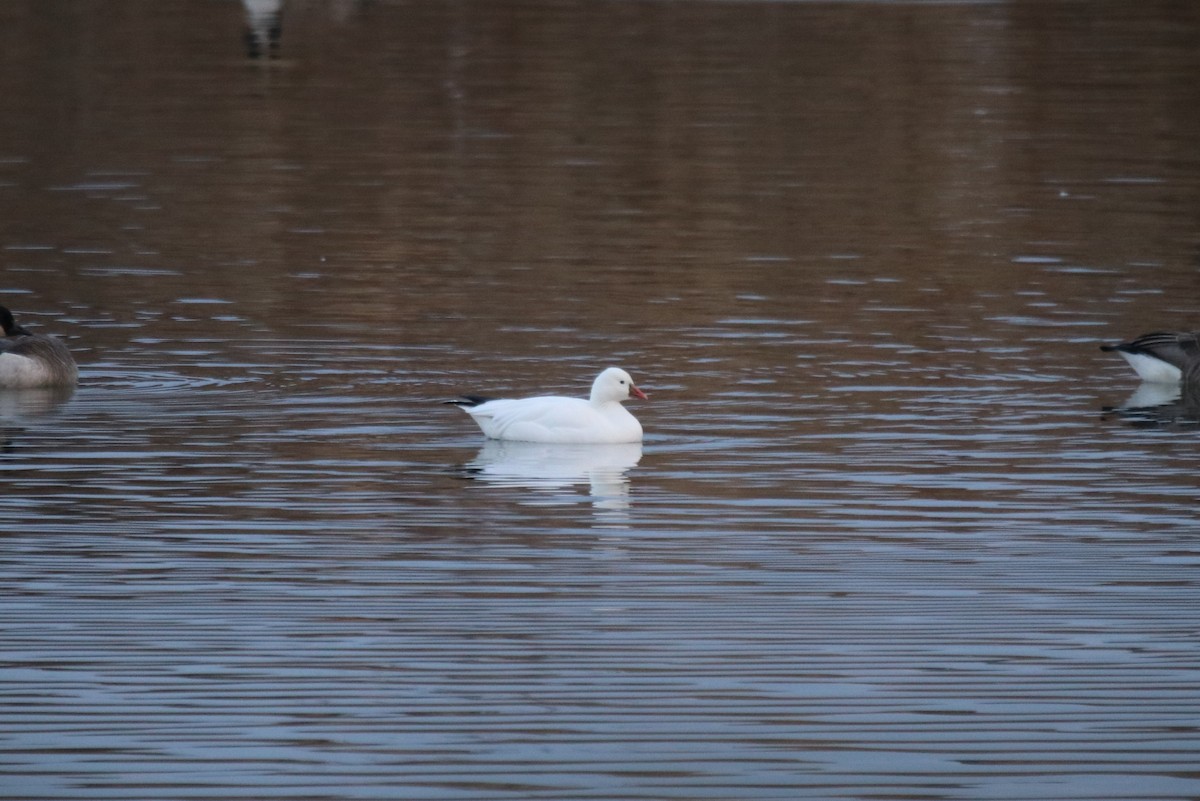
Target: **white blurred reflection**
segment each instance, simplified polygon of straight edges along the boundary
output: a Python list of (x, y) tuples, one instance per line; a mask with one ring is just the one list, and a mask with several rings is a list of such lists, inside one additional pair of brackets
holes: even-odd
[(1190, 383), (1179, 384), (1144, 382), (1137, 389), (1120, 407), (1105, 407), (1105, 413), (1111, 413), (1136, 426), (1143, 427), (1174, 427), (1193, 428), (1200, 424), (1200, 387)]
[(627, 474), (642, 458), (642, 445), (638, 443), (599, 445), (569, 445), (515, 442), (489, 440), (465, 467), (468, 473), (478, 479), (495, 485), (545, 491), (569, 490), (587, 484), (589, 497), (597, 510), (624, 511), (630, 507), (630, 482)]

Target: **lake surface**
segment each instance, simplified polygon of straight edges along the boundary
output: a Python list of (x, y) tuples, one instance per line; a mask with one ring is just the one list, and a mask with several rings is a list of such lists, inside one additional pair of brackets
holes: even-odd
[[(321, 2), (264, 3), (18, 0), (0, 8), (0, 299), (29, 327), (63, 336), (82, 366), (74, 394), (0, 392), (0, 797), (15, 799), (968, 799), (1195, 799), (1200, 797), (1200, 401), (1147, 388), (1098, 345), (1158, 329), (1200, 329), (1200, 11), (1183, 3)], [(485, 442), (468, 417), (441, 402), (458, 394), (582, 394), (607, 364), (626, 366), (652, 399), (629, 405), (648, 432), (641, 446), (562, 448)]]

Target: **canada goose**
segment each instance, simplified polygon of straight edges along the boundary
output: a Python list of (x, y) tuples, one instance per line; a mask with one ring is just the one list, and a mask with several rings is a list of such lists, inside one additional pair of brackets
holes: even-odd
[(74, 385), (78, 379), (78, 368), (68, 348), (57, 338), (32, 333), (16, 323), (12, 313), (5, 306), (0, 306), (0, 325), (3, 329), (3, 335), (0, 339), (0, 388), (24, 388)]

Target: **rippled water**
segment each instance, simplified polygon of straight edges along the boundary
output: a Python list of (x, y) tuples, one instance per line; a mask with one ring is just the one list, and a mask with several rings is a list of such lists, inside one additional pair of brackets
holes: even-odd
[[(1197, 328), (1197, 283), (1196, 14), (1166, 2), (1080, 13), (1077, 4), (287, 3), (280, 23), (231, 3), (27, 3), (0, 11), (0, 95), (10, 112), (0, 138), (0, 297), (28, 326), (64, 336), (82, 366), (75, 393), (0, 392), (0, 720), (0, 797), (17, 799), (320, 798), (441, 799), (1192, 799), (1200, 797), (1200, 558), (1195, 459), (1200, 402), (1144, 386), (1096, 345), (1158, 328)], [(485, 442), (465, 414), (440, 402), (457, 394), (585, 393), (596, 370), (612, 362), (627, 367), (652, 399), (630, 405), (648, 432), (642, 445), (585, 448)]]

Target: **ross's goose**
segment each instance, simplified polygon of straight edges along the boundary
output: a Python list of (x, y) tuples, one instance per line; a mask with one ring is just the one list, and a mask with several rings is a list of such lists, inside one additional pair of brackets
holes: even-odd
[(74, 386), (78, 377), (78, 370), (75, 362), (66, 346), (56, 338), (32, 333), (17, 324), (9, 309), (0, 305), (0, 325), (3, 329), (3, 335), (0, 339), (0, 388), (25, 388), (59, 386)]
[(1129, 342), (1101, 346), (1101, 350), (1120, 354), (1144, 381), (1159, 383), (1200, 382), (1200, 333), (1156, 332), (1143, 335)]
[(640, 422), (620, 404), (631, 397), (647, 399), (647, 395), (637, 388), (629, 374), (620, 368), (608, 368), (599, 374), (593, 383), (589, 399), (553, 396), (543, 396), (518, 399), (491, 399), (470, 394), (449, 403), (460, 407), (473, 418), (489, 439), (547, 443), (580, 444), (603, 444), (641, 442), (643, 432)]

